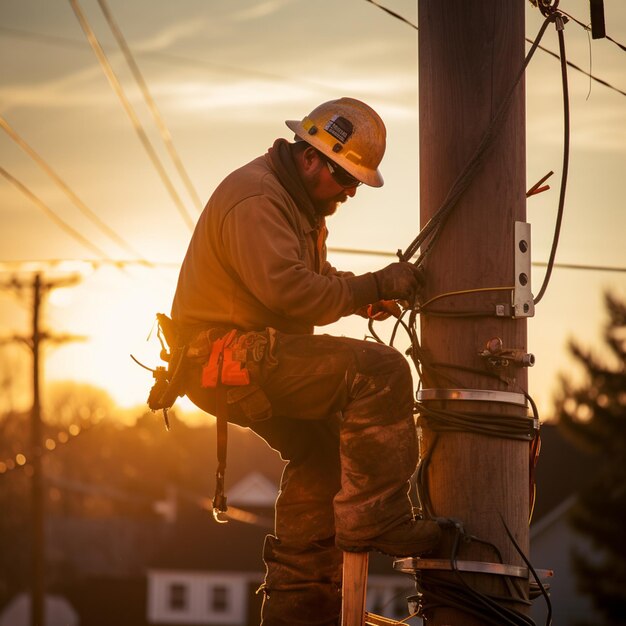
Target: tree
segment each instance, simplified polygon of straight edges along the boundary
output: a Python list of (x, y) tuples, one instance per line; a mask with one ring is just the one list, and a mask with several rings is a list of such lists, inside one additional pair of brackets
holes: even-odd
[(609, 319), (604, 330), (604, 340), (611, 356), (608, 362), (571, 341), (569, 351), (585, 370), (585, 382), (576, 386), (565, 378), (556, 408), (559, 422), (581, 445), (598, 453), (595, 472), (580, 492), (578, 501), (572, 512), (571, 523), (578, 532), (590, 539), (595, 552), (592, 556), (574, 552), (574, 566), (580, 590), (591, 597), (606, 626), (626, 625), (626, 500), (626, 302), (620, 302), (616, 297), (606, 294), (605, 301)]

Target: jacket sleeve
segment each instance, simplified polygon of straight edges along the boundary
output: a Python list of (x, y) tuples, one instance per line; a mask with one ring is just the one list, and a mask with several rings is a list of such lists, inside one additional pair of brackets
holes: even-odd
[(333, 266), (325, 259), (321, 270), (321, 274), (328, 276), (334, 276), (341, 277), (345, 278), (355, 276), (353, 272), (341, 270), (337, 269)]
[(279, 203), (268, 196), (256, 195), (241, 201), (230, 210), (224, 220), (221, 232), (227, 262), (236, 273), (242, 286), (266, 307), (277, 314), (315, 325), (325, 325), (353, 312), (361, 306), (377, 300), (376, 283), (371, 273), (355, 276), (330, 271), (320, 274), (309, 268), (301, 257), (301, 244), (296, 229)]

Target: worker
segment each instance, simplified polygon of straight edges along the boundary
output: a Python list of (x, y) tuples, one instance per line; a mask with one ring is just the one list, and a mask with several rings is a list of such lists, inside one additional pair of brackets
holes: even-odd
[(413, 302), (422, 285), (422, 275), (411, 263), (395, 262), (375, 272), (356, 275), (335, 269), (326, 259), (326, 219), (363, 184), (378, 188), (384, 184), (378, 168), (386, 148), (386, 129), (378, 113), (361, 101), (345, 97), (321, 104), (301, 120), (285, 122), (295, 136), (293, 142), (278, 138), (265, 154), (231, 173), (215, 190), (199, 219), (182, 265), (170, 315), (189, 345), (184, 392), (201, 409), (216, 416), (225, 411), (229, 422), (252, 429), (286, 460), (275, 510), (275, 532), (266, 537), (263, 554), (266, 570), (262, 616), (262, 626), (338, 625), (340, 617), (343, 551), (378, 551), (397, 557), (419, 556), (438, 545), (441, 533), (436, 521), (415, 519), (408, 482), (417, 465), (418, 451), (413, 413), (413, 387), (410, 369), (404, 356), (391, 347), (369, 341), (313, 333), (314, 329), (355, 313), (382, 318), (398, 314), (397, 300)]

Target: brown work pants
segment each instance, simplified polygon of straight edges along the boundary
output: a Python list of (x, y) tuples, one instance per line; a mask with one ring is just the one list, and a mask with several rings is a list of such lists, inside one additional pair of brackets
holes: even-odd
[[(266, 537), (264, 556), (266, 566), (262, 626), (336, 626), (340, 620), (342, 552), (334, 546), (336, 536), (345, 541), (371, 538), (412, 517), (412, 506), (408, 496), (408, 481), (416, 466), (418, 453), (413, 414), (413, 398), (411, 374), (406, 359), (394, 349), (377, 343), (324, 335), (290, 335), (278, 333), (274, 351), (275, 365), (262, 369), (256, 380), (271, 403), (272, 418), (254, 422), (235, 406), (229, 406), (229, 420), (250, 427), (287, 461), (276, 506), (275, 533)], [(215, 406), (214, 390), (201, 388), (195, 375), (186, 393), (196, 405), (212, 413)]]

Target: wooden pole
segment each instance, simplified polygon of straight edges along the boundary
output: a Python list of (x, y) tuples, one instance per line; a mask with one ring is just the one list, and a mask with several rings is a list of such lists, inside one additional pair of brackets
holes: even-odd
[[(421, 222), (425, 225), (444, 200), (458, 175), (470, 160), (495, 113), (518, 74), (524, 59), (524, 3), (520, 0), (418, 0)], [(515, 285), (514, 250), (515, 221), (525, 221), (525, 128), (524, 83), (522, 79), (513, 97), (508, 113), (484, 164), (442, 230), (424, 265), (428, 279), (426, 299), (451, 291), (507, 287)], [(506, 565), (525, 565), (507, 537), (501, 515), (521, 548), (527, 554), (529, 502), (528, 473), (529, 446), (527, 442), (466, 432), (436, 432), (434, 424), (423, 428), (422, 455), (431, 454), (425, 479), (435, 515), (460, 519), (468, 533), (496, 544)], [(495, 372), (511, 379), (509, 385), (475, 371), (487, 372), (487, 360), (478, 355), (490, 339), (500, 338), (504, 348), (526, 351), (526, 320), (510, 317), (510, 291), (479, 291), (440, 299), (431, 307), (451, 313), (504, 309), (506, 316), (442, 317), (425, 314), (421, 316), (422, 345), (431, 366), (424, 369), (424, 388), (482, 390), (519, 393), (527, 388), (527, 371), (516, 363)], [(501, 415), (526, 416), (526, 408), (505, 402), (466, 400), (429, 400), (429, 406), (489, 418), (496, 425)], [(443, 605), (426, 614), (428, 624), (480, 625), (486, 622), (459, 607)], [(464, 580), (482, 593), (509, 595), (502, 576), (487, 574), (463, 574)], [(495, 563), (499, 561), (493, 549), (477, 542), (461, 543), (457, 559)], [(448, 536), (434, 558), (449, 559), (453, 540)], [(523, 603), (513, 602), (508, 606), (525, 613)], [(428, 574), (458, 581), (455, 574)]]
[(68, 335), (53, 335), (41, 330), (41, 317), (44, 298), (48, 291), (56, 287), (67, 287), (78, 283), (78, 277), (74, 276), (50, 282), (44, 281), (40, 273), (36, 273), (32, 281), (21, 281), (15, 278), (7, 282), (0, 283), (0, 289), (10, 289), (18, 291), (25, 289), (32, 289), (33, 297), (32, 322), (32, 334), (28, 336), (14, 336), (12, 340), (26, 345), (32, 354), (32, 398), (30, 438), (30, 453), (28, 458), (32, 472), (31, 477), (31, 518), (30, 535), (31, 539), (30, 570), (30, 587), (31, 595), (30, 626), (45, 626), (45, 506), (44, 479), (42, 462), (43, 448), (43, 430), (40, 392), (42, 363), (41, 349), (44, 342), (64, 343), (68, 341), (83, 340), (84, 337)]
[(44, 527), (44, 509), (42, 463), (42, 434), (40, 388), (40, 350), (42, 336), (40, 326), (40, 316), (42, 297), (42, 284), (41, 277), (38, 273), (34, 278), (33, 289), (32, 352), (33, 356), (33, 401), (31, 413), (31, 461), (33, 471), (31, 489), (32, 522), (31, 569), (31, 626), (45, 626), (45, 550)]

